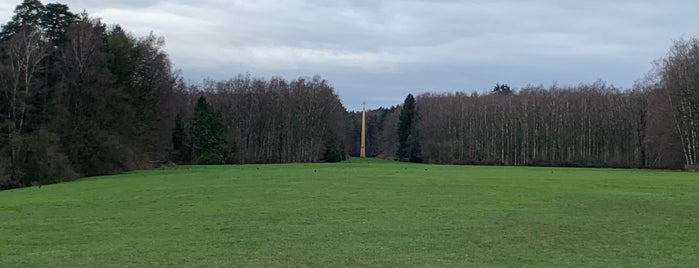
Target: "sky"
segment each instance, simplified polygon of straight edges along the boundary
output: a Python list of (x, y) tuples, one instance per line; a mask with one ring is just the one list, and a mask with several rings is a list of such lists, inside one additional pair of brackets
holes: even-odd
[[(401, 103), (408, 93), (416, 95), (426, 92), (488, 91), (497, 83), (505, 83), (516, 89), (529, 85), (574, 85), (602, 80), (621, 88), (629, 88), (653, 68), (653, 62), (665, 56), (673, 41), (699, 35), (699, 17), (694, 14), (699, 8), (698, 1), (641, 1), (619, 0), (613, 1), (495, 0), (491, 1), (421, 0), (295, 0), (125, 0), (115, 1), (93, 0), (63, 0), (75, 14), (85, 10), (108, 25), (119, 24), (136, 35), (143, 36), (151, 32), (165, 38), (167, 51), (176, 69), (180, 69), (185, 78), (195, 82), (207, 78), (222, 80), (248, 73), (252, 76), (267, 78), (279, 76), (289, 79), (319, 75), (333, 85), (347, 110), (360, 110), (365, 100), (367, 108), (387, 107)], [(22, 0), (3, 0), (0, 4), (0, 22), (5, 23), (11, 19), (14, 8)]]

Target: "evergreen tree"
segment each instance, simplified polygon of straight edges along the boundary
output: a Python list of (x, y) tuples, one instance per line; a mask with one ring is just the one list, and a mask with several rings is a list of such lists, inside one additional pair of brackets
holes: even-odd
[(17, 33), (24, 27), (30, 27), (38, 30), (46, 13), (46, 8), (39, 0), (25, 0), (15, 8), (15, 14), (10, 22), (2, 26), (2, 30), (0, 32), (0, 40), (8, 40)]
[(214, 156), (221, 156), (224, 151), (225, 143), (225, 130), (222, 123), (220, 114), (214, 110), (212, 106), (208, 103), (203, 96), (198, 99), (195, 109), (194, 120), (192, 132), (192, 136), (194, 149), (197, 158), (205, 156), (208, 159), (218, 159)]
[(397, 158), (402, 161), (415, 159), (418, 151), (416, 146), (409, 143), (412, 141), (417, 141), (417, 139), (409, 139), (413, 133), (415, 117), (416, 117), (415, 100), (412, 94), (409, 94), (406, 98), (403, 104), (399, 119), (398, 134), (398, 141)]
[(497, 94), (503, 94), (507, 95), (508, 94), (512, 94), (512, 89), (506, 84), (502, 84), (496, 83), (492, 92), (496, 93)]
[(69, 7), (67, 5), (58, 3), (50, 3), (45, 6), (43, 17), (41, 19), (41, 27), (43, 28), (48, 39), (52, 41), (55, 45), (59, 45), (64, 42), (67, 29), (71, 24), (78, 21), (78, 16), (69, 11)]
[(343, 145), (338, 137), (334, 136), (326, 140), (325, 146), (325, 150), (323, 154), (323, 158), (328, 162), (340, 162), (344, 159), (344, 154)]

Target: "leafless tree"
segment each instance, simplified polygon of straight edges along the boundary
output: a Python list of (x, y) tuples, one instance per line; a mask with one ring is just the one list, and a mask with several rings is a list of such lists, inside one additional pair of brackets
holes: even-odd
[(29, 99), (41, 92), (40, 88), (41, 84), (36, 77), (41, 70), (42, 62), (45, 58), (48, 45), (42, 38), (40, 29), (30, 26), (25, 26), (10, 38), (7, 42), (3, 42), (3, 49), (7, 58), (2, 64), (0, 72), (2, 83), (0, 87), (8, 106), (6, 118), (7, 122), (7, 141), (9, 149), (9, 157), (10, 177), (13, 181), (18, 175), (17, 164), (21, 162), (19, 153), (22, 149), (23, 144), (22, 137), (33, 108)]
[(675, 125), (680, 135), (682, 147), (686, 166), (696, 165), (699, 154), (699, 39), (693, 38), (687, 40), (683, 39), (677, 40), (671, 48), (667, 56), (662, 62), (661, 73), (662, 81), (662, 85), (667, 91), (671, 106), (674, 113)]

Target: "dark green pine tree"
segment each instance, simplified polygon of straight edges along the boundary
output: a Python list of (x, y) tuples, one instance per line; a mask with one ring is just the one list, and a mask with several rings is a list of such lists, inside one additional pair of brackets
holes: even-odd
[(492, 92), (499, 94), (508, 95), (513, 93), (511, 87), (506, 84), (502, 84), (496, 83), (496, 84)]
[(399, 118), (398, 135), (398, 145), (396, 157), (401, 161), (406, 161), (419, 162), (418, 160), (419, 148), (417, 139), (414, 134), (414, 124), (416, 116), (415, 100), (412, 94), (409, 94), (404, 101)]
[(212, 106), (208, 103), (203, 96), (198, 99), (195, 109), (194, 120), (192, 132), (193, 145), (198, 164), (223, 164), (224, 160), (223, 154), (225, 146), (225, 130), (221, 120), (220, 114), (214, 110)]
[(324, 160), (328, 162), (341, 162), (344, 157), (344, 147), (340, 139), (336, 136), (332, 136), (326, 140), (325, 146), (325, 150), (323, 154)]
[(15, 8), (15, 14), (10, 22), (2, 26), (2, 30), (0, 32), (0, 40), (8, 40), (25, 26), (37, 28), (41, 26), (43, 20), (46, 12), (46, 8), (39, 0), (25, 0)]
[(68, 28), (71, 24), (78, 21), (78, 16), (69, 11), (69, 7), (67, 5), (58, 3), (50, 3), (45, 6), (45, 12), (41, 21), (42, 28), (45, 29), (47, 37), (56, 45), (64, 43), (66, 37), (65, 35)]

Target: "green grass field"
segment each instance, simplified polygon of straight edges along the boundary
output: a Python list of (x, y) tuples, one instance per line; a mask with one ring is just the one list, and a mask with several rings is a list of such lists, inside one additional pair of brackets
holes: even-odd
[(0, 267), (22, 267), (199, 266), (203, 267), (316, 266), (328, 267), (347, 266), (572, 267), (690, 267), (699, 264), (699, 174), (679, 172), (639, 170), (426, 165), (354, 159), (342, 163), (217, 166), (188, 166), (131, 172), (123, 175), (88, 178), (68, 183), (0, 192)]

